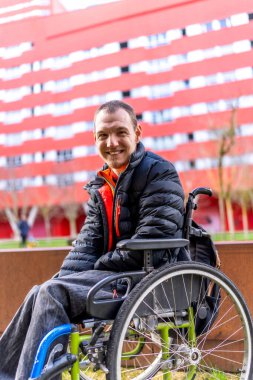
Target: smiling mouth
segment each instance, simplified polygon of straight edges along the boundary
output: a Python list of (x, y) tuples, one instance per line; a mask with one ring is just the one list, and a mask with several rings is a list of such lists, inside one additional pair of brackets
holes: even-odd
[(122, 150), (118, 151), (114, 151), (112, 152), (108, 151), (105, 153), (111, 156), (116, 156), (122, 153), (124, 151)]

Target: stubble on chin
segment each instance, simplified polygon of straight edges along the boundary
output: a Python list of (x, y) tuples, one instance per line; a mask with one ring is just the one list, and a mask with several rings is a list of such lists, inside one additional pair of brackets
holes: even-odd
[(109, 161), (107, 161), (108, 166), (113, 169), (118, 169), (124, 165), (123, 163), (111, 160)]

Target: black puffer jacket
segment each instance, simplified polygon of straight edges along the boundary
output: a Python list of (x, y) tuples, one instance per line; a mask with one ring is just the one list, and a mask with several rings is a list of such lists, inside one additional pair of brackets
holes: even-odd
[[(98, 190), (104, 183), (104, 178), (98, 177), (85, 186), (90, 195), (90, 199), (88, 203), (88, 213), (85, 223), (80, 232), (73, 248), (65, 259), (60, 272), (60, 276), (75, 272), (79, 272), (91, 269), (122, 271), (136, 269), (140, 269), (143, 265), (143, 255), (139, 252), (121, 252), (115, 248), (117, 241), (129, 238), (170, 238), (181, 237), (183, 220), (184, 204), (184, 194), (176, 171), (173, 165), (156, 154), (145, 151), (143, 144), (139, 143), (136, 151), (132, 156), (127, 169), (120, 175), (116, 186), (114, 198), (114, 216), (116, 211), (116, 204), (120, 204), (119, 226), (120, 238), (117, 238), (114, 230), (114, 248), (108, 253), (108, 224), (105, 207)], [(155, 266), (159, 265), (164, 258), (165, 252), (157, 251), (155, 255)], [(106, 164), (103, 169), (107, 168)]]

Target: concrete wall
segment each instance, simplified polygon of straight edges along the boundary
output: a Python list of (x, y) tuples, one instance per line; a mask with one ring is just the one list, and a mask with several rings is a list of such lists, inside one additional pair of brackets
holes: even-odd
[[(36, 248), (29, 250), (24, 249), (14, 250), (0, 250), (0, 323), (0, 334), (5, 328), (25, 296), (26, 294), (33, 285), (41, 283), (49, 278), (57, 272), (64, 258), (69, 251), (69, 247), (57, 248), (48, 249)], [(222, 269), (235, 283), (239, 287), (247, 302), (252, 314), (253, 314), (253, 299), (252, 295), (253, 289), (253, 242), (237, 242), (233, 243), (217, 243), (217, 247), (222, 261)]]

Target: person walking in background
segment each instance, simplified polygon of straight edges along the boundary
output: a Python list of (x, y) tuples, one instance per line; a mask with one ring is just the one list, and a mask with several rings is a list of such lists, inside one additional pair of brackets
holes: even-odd
[(26, 247), (28, 235), (29, 233), (30, 227), (25, 216), (22, 216), (18, 224), (18, 226), (20, 233), (21, 240), (20, 245), (20, 247)]

